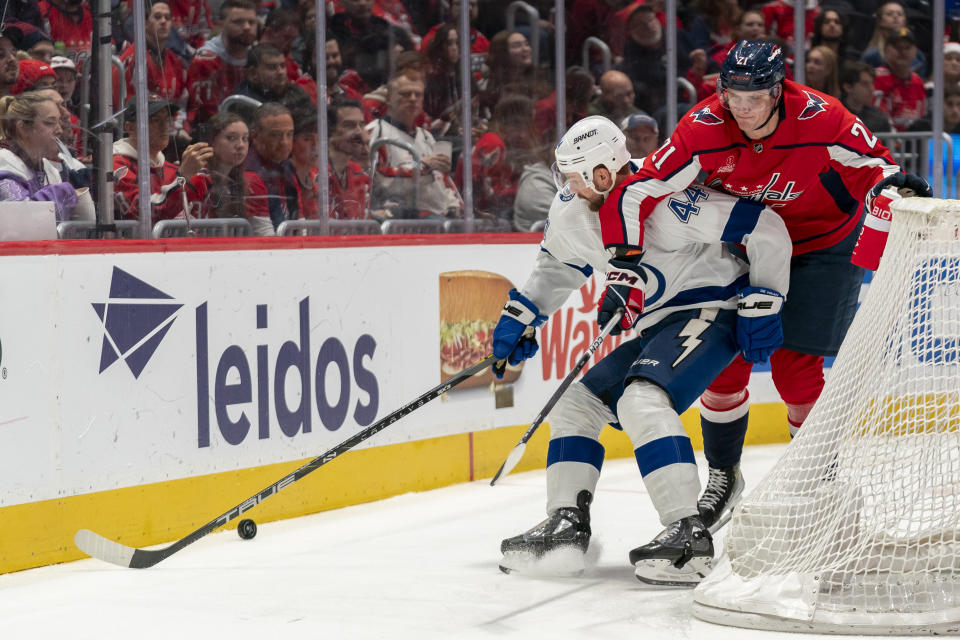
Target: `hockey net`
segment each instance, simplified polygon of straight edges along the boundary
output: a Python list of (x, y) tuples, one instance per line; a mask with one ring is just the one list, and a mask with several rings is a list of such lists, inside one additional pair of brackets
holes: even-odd
[(715, 569), (695, 591), (694, 615), (712, 622), (773, 630), (860, 634), (960, 633), (960, 235), (960, 201), (909, 198), (896, 203), (887, 250), (831, 371), (821, 397), (783, 457), (737, 509), (726, 534), (724, 555), (715, 562)]

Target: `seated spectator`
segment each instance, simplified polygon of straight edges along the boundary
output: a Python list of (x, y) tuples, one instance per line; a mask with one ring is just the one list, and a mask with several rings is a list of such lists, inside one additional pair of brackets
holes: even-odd
[(345, 66), (356, 70), (368, 86), (377, 87), (385, 82), (391, 68), (391, 61), (396, 49), (409, 50), (413, 48), (413, 44), (407, 32), (391, 24), (383, 18), (373, 15), (372, 4), (369, 0), (341, 0), (344, 11), (335, 15), (330, 19), (328, 28), (339, 43)]
[(442, 120), (449, 123), (453, 110), (459, 106), (460, 88), (460, 78), (459, 67), (460, 53), (457, 27), (451, 23), (447, 23), (438, 30), (425, 51), (428, 67), (424, 100), (424, 109), (433, 120)]
[[(4, 15), (9, 17), (16, 16), (18, 20), (31, 25), (37, 28), (41, 28), (43, 24), (43, 19), (38, 5), (36, 0), (2, 0), (0, 3), (0, 15)], [(0, 22), (10, 22), (8, 21), (0, 20)]]
[[(302, 72), (312, 77), (316, 77), (316, 64), (315, 60), (316, 42), (315, 34), (316, 26), (316, 5), (312, 2), (302, 1), (298, 3), (299, 32), (291, 47), (290, 55), (297, 64)], [(328, 34), (328, 41), (333, 36)], [(339, 56), (339, 46), (337, 50)]]
[(328, 125), (330, 132), (328, 149), (329, 169), (329, 210), (331, 219), (361, 219), (369, 217), (380, 220), (392, 217), (390, 211), (386, 208), (370, 211), (371, 179), (365, 168), (369, 163), (370, 149), (361, 104), (355, 100), (339, 99), (328, 106)]
[(60, 149), (57, 140), (61, 133), (59, 109), (51, 99), (39, 92), (29, 92), (0, 98), (0, 178), (0, 201), (20, 201), (27, 200), (53, 202), (57, 221), (64, 221), (73, 218), (78, 202), (78, 193), (71, 183), (63, 181), (58, 171), (48, 160), (57, 161)]
[(328, 104), (337, 99), (341, 98), (361, 100), (364, 94), (369, 90), (366, 84), (357, 72), (352, 69), (344, 69), (338, 41), (328, 33), (326, 44), (326, 65), (327, 99)]
[[(960, 84), (960, 43), (954, 42), (946, 42), (943, 46), (943, 82), (945, 87), (952, 85)], [(933, 86), (935, 79), (931, 76), (926, 84), (928, 94), (932, 93)]]
[[(473, 26), (479, 15), (479, 0), (468, 0), (469, 7), (471, 67), (471, 71), (475, 74), (475, 78), (479, 80), (485, 58), (490, 46), (490, 42), (485, 35)], [(434, 25), (423, 37), (420, 50), (425, 51), (429, 49), (430, 43), (440, 28), (447, 24), (451, 23), (459, 27), (461, 0), (452, 0), (450, 4), (449, 21)]]
[[(366, 121), (371, 122), (376, 119), (381, 118), (387, 113), (389, 88), (387, 83), (365, 94), (362, 99), (362, 104)], [(424, 56), (420, 52), (410, 51), (401, 53), (397, 56), (394, 75), (398, 75), (407, 70), (415, 71), (422, 76), (426, 74), (428, 65)], [(429, 127), (429, 116), (423, 111), (417, 117), (414, 124), (419, 127)]]
[[(587, 116), (591, 99), (595, 96), (596, 90), (593, 75), (583, 67), (577, 66), (569, 66), (565, 75), (565, 101), (566, 107), (565, 111), (566, 121), (564, 131), (575, 122)], [(541, 140), (544, 144), (554, 142), (561, 136), (563, 132), (557, 132), (556, 118), (557, 114), (557, 97), (555, 91), (547, 97), (537, 101), (535, 107), (534, 125), (536, 131), (540, 133)]]
[(54, 54), (54, 42), (48, 34), (41, 29), (37, 29), (29, 25), (22, 23), (15, 23), (20, 30), (21, 36), (16, 44), (17, 48), (25, 52), (29, 58), (49, 63)]
[(436, 141), (429, 131), (414, 124), (423, 109), (424, 83), (422, 74), (409, 68), (393, 77), (389, 82), (388, 109), (385, 116), (370, 123), (367, 128), (371, 135), (371, 144), (382, 139), (404, 142), (418, 151), (420, 163), (419, 199), (416, 209), (406, 203), (414, 203), (416, 189), (413, 181), (415, 161), (411, 153), (394, 145), (386, 144), (380, 147), (377, 171), (373, 177), (375, 193), (381, 201), (396, 203), (394, 217), (460, 216), (462, 205), (459, 194), (450, 177), (452, 159), (449, 154), (438, 153)]
[[(246, 79), (231, 94), (245, 96), (262, 103), (273, 102), (281, 104), (291, 111), (315, 111), (315, 106), (303, 88), (290, 82), (282, 53), (271, 44), (259, 44), (249, 48)], [(239, 103), (231, 109), (239, 113), (247, 121), (251, 121), (255, 107), (243, 103)]]
[(9, 38), (5, 29), (0, 34), (0, 97), (10, 95), (14, 86), (16, 86), (19, 75), (19, 62), (17, 56), (17, 51), (10, 37)]
[(274, 235), (273, 225), (265, 206), (257, 207), (251, 198), (252, 194), (243, 166), (249, 147), (249, 133), (248, 126), (239, 115), (232, 113), (217, 113), (203, 126), (204, 136), (213, 152), (204, 168), (187, 181), (186, 192), (192, 215), (198, 218), (246, 218), (251, 224), (255, 235)]
[(836, 98), (840, 98), (840, 91), (838, 78), (839, 74), (838, 63), (836, 55), (832, 49), (824, 45), (818, 45), (808, 52), (805, 63), (805, 85)]
[(834, 8), (824, 8), (814, 21), (814, 30), (811, 43), (814, 48), (821, 45), (829, 47), (837, 57), (838, 62), (848, 58), (859, 59), (859, 52), (853, 51), (847, 54), (848, 44), (846, 36), (848, 27), (847, 20), (844, 15)]
[(794, 0), (773, 0), (763, 5), (762, 9), (769, 32), (785, 41), (791, 48), (795, 46), (805, 47), (813, 32), (813, 25), (815, 18), (820, 14), (819, 0), (804, 0), (805, 6), (804, 42), (795, 43), (794, 36), (794, 27), (795, 17)]
[(57, 106), (60, 116), (61, 129), (62, 133), (58, 138), (60, 152), (57, 160), (49, 160), (57, 167), (64, 181), (70, 182), (75, 188), (90, 187), (92, 183), (92, 172), (84, 163), (77, 159), (78, 154), (72, 147), (76, 140), (72, 132), (74, 115), (67, 109), (66, 102), (58, 91), (54, 89), (45, 89), (38, 93), (48, 97)]
[[(949, 134), (960, 134), (960, 85), (949, 85), (944, 87), (943, 118), (943, 132)], [(928, 132), (933, 131), (932, 114), (928, 114), (926, 117), (916, 120), (909, 126), (908, 131), (921, 132)]]
[(169, 0), (169, 6), (172, 13), (173, 25), (188, 45), (195, 50), (200, 48), (209, 36), (214, 24), (213, 14), (208, 0)]
[(712, 46), (707, 52), (709, 56), (718, 66), (722, 64), (735, 44), (741, 40), (761, 40), (767, 38), (765, 19), (761, 10), (748, 10), (741, 13), (732, 40), (726, 43), (718, 43)]
[(876, 73), (874, 68), (863, 62), (846, 60), (843, 66), (840, 77), (843, 104), (852, 114), (858, 117), (871, 132), (888, 132), (892, 130), (891, 122), (887, 114), (872, 106), (874, 101), (874, 90)]
[(631, 158), (636, 159), (644, 158), (654, 152), (660, 144), (659, 139), (659, 127), (657, 121), (646, 113), (641, 111), (624, 118), (619, 124), (625, 134), (627, 147)]
[(319, 208), (318, 125), (316, 115), (312, 113), (294, 113), (294, 131), (292, 148), (290, 159), (298, 184), (301, 206), (300, 217), (306, 219), (318, 219)]
[(927, 107), (926, 94), (923, 81), (911, 68), (911, 63), (915, 58), (917, 51), (915, 36), (909, 29), (903, 28), (898, 32), (887, 37), (884, 49), (886, 66), (877, 67), (874, 89), (877, 107), (889, 116), (896, 130), (905, 131), (913, 121), (925, 116)]
[(536, 100), (540, 99), (549, 94), (550, 88), (543, 78), (539, 77), (532, 56), (532, 50), (525, 36), (518, 31), (505, 30), (496, 34), (491, 41), (487, 55), (485, 75), (480, 85), (480, 105), (490, 111), (505, 93), (517, 93), (529, 96)]
[[(627, 32), (628, 38), (624, 48), (624, 59), (620, 68), (633, 82), (639, 108), (659, 117), (658, 113), (666, 104), (666, 93), (668, 82), (664, 59), (666, 50), (662, 27), (650, 5), (639, 5), (631, 14), (627, 23)], [(694, 50), (685, 31), (678, 30), (676, 54), (678, 75), (685, 76), (691, 65), (691, 55)], [(676, 83), (670, 81), (671, 91)], [(707, 61), (703, 59), (705, 73)]]
[(264, 28), (259, 39), (259, 44), (273, 45), (284, 57), (285, 69), (291, 83), (296, 83), (303, 74), (301, 68), (291, 56), (293, 44), (300, 32), (300, 18), (296, 10), (279, 7), (272, 8), (268, 14), (264, 24)]
[(698, 0), (695, 4), (695, 14), (688, 27), (692, 45), (696, 48), (700, 48), (708, 51), (713, 47), (735, 42), (735, 37), (742, 11), (736, 2), (731, 2), (727, 0)]
[[(159, 96), (181, 107), (185, 101), (186, 95), (186, 72), (182, 58), (166, 45), (172, 30), (172, 16), (169, 4), (165, 1), (157, 0), (150, 7), (146, 17), (145, 28), (147, 79), (147, 89), (150, 94)], [(136, 76), (134, 44), (130, 42), (119, 57), (125, 68), (126, 95), (130, 97), (136, 94), (134, 80)], [(120, 80), (118, 70), (114, 68), (113, 75), (115, 104), (119, 105), (119, 92), (118, 88)]]
[[(525, 166), (536, 161), (539, 144), (534, 126), (534, 103), (529, 97), (509, 94), (501, 99), (495, 107), (488, 131), (478, 139), (472, 154), (475, 207), (477, 211), (501, 218), (510, 218), (520, 176)], [(458, 166), (458, 184), (462, 184), (462, 166)]]
[(267, 102), (253, 112), (251, 131), (251, 146), (245, 161), (246, 176), (250, 183), (251, 205), (255, 207), (255, 215), (262, 217), (269, 216), (275, 230), (283, 221), (297, 219), (302, 208), (301, 196), (295, 171), (289, 159), (293, 148), (294, 122), (290, 110), (281, 104)]
[[(180, 177), (189, 180), (204, 167), (212, 154), (210, 147), (202, 142), (185, 148), (180, 167), (166, 160), (163, 150), (167, 145), (176, 106), (158, 96), (150, 96), (147, 103), (148, 123), (148, 155), (150, 163), (150, 194), (151, 224), (155, 224), (161, 220), (175, 218), (183, 213), (182, 194), (183, 182)], [(139, 219), (139, 196), (136, 111), (136, 98), (129, 100), (124, 111), (124, 127), (127, 137), (116, 141), (113, 146), (115, 219)]]
[(51, 88), (55, 88), (57, 77), (55, 71), (46, 63), (32, 59), (23, 59), (19, 61), (19, 77), (11, 92), (14, 95), (28, 91), (34, 91)]
[(557, 187), (554, 181), (551, 166), (553, 162), (553, 153), (554, 145), (543, 145), (538, 151), (537, 161), (525, 166), (519, 178), (516, 198), (514, 202), (513, 225), (517, 231), (525, 232), (530, 231), (533, 225), (547, 219), (551, 204), (557, 192)]
[(61, 109), (62, 120), (63, 134), (61, 138), (74, 154), (79, 155), (82, 147), (82, 136), (79, 117), (69, 107), (76, 87), (77, 77), (77, 70), (73, 61), (63, 56), (54, 56), (50, 64), (56, 74), (57, 79), (54, 88), (61, 100), (58, 104)]
[[(359, 0), (370, 5), (370, 12), (372, 16), (383, 19), (392, 26), (402, 30), (418, 41), (413, 44), (419, 44), (419, 39), (413, 25), (413, 20), (402, 0)], [(329, 0), (329, 5), (333, 10), (334, 15), (347, 11), (351, 0)], [(427, 7), (418, 7), (422, 10)]]
[(40, 0), (39, 6), (44, 23), (43, 29), (47, 32), (54, 42), (63, 42), (66, 48), (67, 57), (77, 58), (80, 53), (89, 54), (92, 46), (93, 26), (93, 20), (89, 0)]
[(615, 122), (619, 122), (624, 118), (637, 110), (635, 103), (635, 94), (632, 82), (626, 74), (615, 70), (610, 70), (602, 74), (599, 80), (600, 93), (591, 103), (588, 110), (589, 115), (601, 115), (610, 119)]
[(249, 47), (256, 41), (258, 23), (255, 4), (250, 0), (225, 0), (220, 7), (221, 33), (204, 44), (190, 63), (187, 70), (188, 108), (188, 120), (195, 125), (203, 123), (217, 111), (219, 105), (245, 78)]
[[(876, 11), (874, 32), (860, 59), (875, 68), (886, 64), (886, 45), (888, 40), (905, 29), (909, 28), (904, 7), (898, 0), (881, 3)], [(922, 77), (926, 75), (926, 58), (920, 50), (916, 49), (915, 56), (911, 61), (910, 68)]]

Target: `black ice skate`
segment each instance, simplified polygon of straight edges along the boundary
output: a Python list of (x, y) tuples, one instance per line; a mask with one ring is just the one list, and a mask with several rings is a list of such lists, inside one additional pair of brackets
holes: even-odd
[(698, 516), (689, 516), (671, 524), (650, 543), (632, 550), (629, 555), (630, 561), (635, 567), (635, 574), (638, 580), (650, 584), (672, 586), (696, 586), (711, 570), (714, 551), (711, 535)]
[(740, 471), (739, 463), (731, 467), (721, 468), (710, 466), (707, 485), (697, 504), (700, 517), (704, 524), (709, 530), (711, 534), (715, 533), (727, 523), (732, 515), (733, 509), (739, 501), (744, 487), (744, 483)]
[[(563, 507), (552, 513), (548, 518), (522, 534), (503, 540), (501, 544), (502, 559), (500, 563), (500, 570), (506, 573), (514, 571), (521, 573), (528, 571), (539, 573), (552, 573), (561, 575), (578, 574), (584, 570), (583, 556), (586, 552), (591, 534), (589, 508), (593, 496), (588, 490), (582, 490), (577, 497), (577, 507)], [(565, 551), (564, 557), (553, 563), (548, 567), (538, 566), (547, 554), (553, 556), (555, 551)]]

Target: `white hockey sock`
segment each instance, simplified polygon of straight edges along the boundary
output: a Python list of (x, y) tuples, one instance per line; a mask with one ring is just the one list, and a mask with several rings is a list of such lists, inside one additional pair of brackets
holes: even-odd
[(547, 514), (561, 507), (577, 507), (577, 495), (584, 489), (595, 494), (605, 451), (598, 441), (600, 432), (607, 424), (616, 420), (609, 408), (579, 381), (572, 384), (549, 415), (551, 438), (548, 450), (547, 471)]
[(698, 514), (697, 501), (700, 491), (700, 483), (690, 441), (668, 395), (658, 386), (646, 380), (637, 380), (628, 385), (617, 406), (619, 420), (634, 446), (635, 454), (648, 492), (664, 526), (679, 519)]

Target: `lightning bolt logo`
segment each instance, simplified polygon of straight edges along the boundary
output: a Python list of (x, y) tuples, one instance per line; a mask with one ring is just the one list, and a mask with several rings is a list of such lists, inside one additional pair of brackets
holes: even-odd
[(710, 326), (710, 322), (699, 318), (695, 318), (688, 321), (681, 331), (677, 335), (678, 338), (686, 338), (681, 345), (684, 350), (673, 363), (671, 367), (675, 368), (695, 350), (703, 341), (699, 336)]

